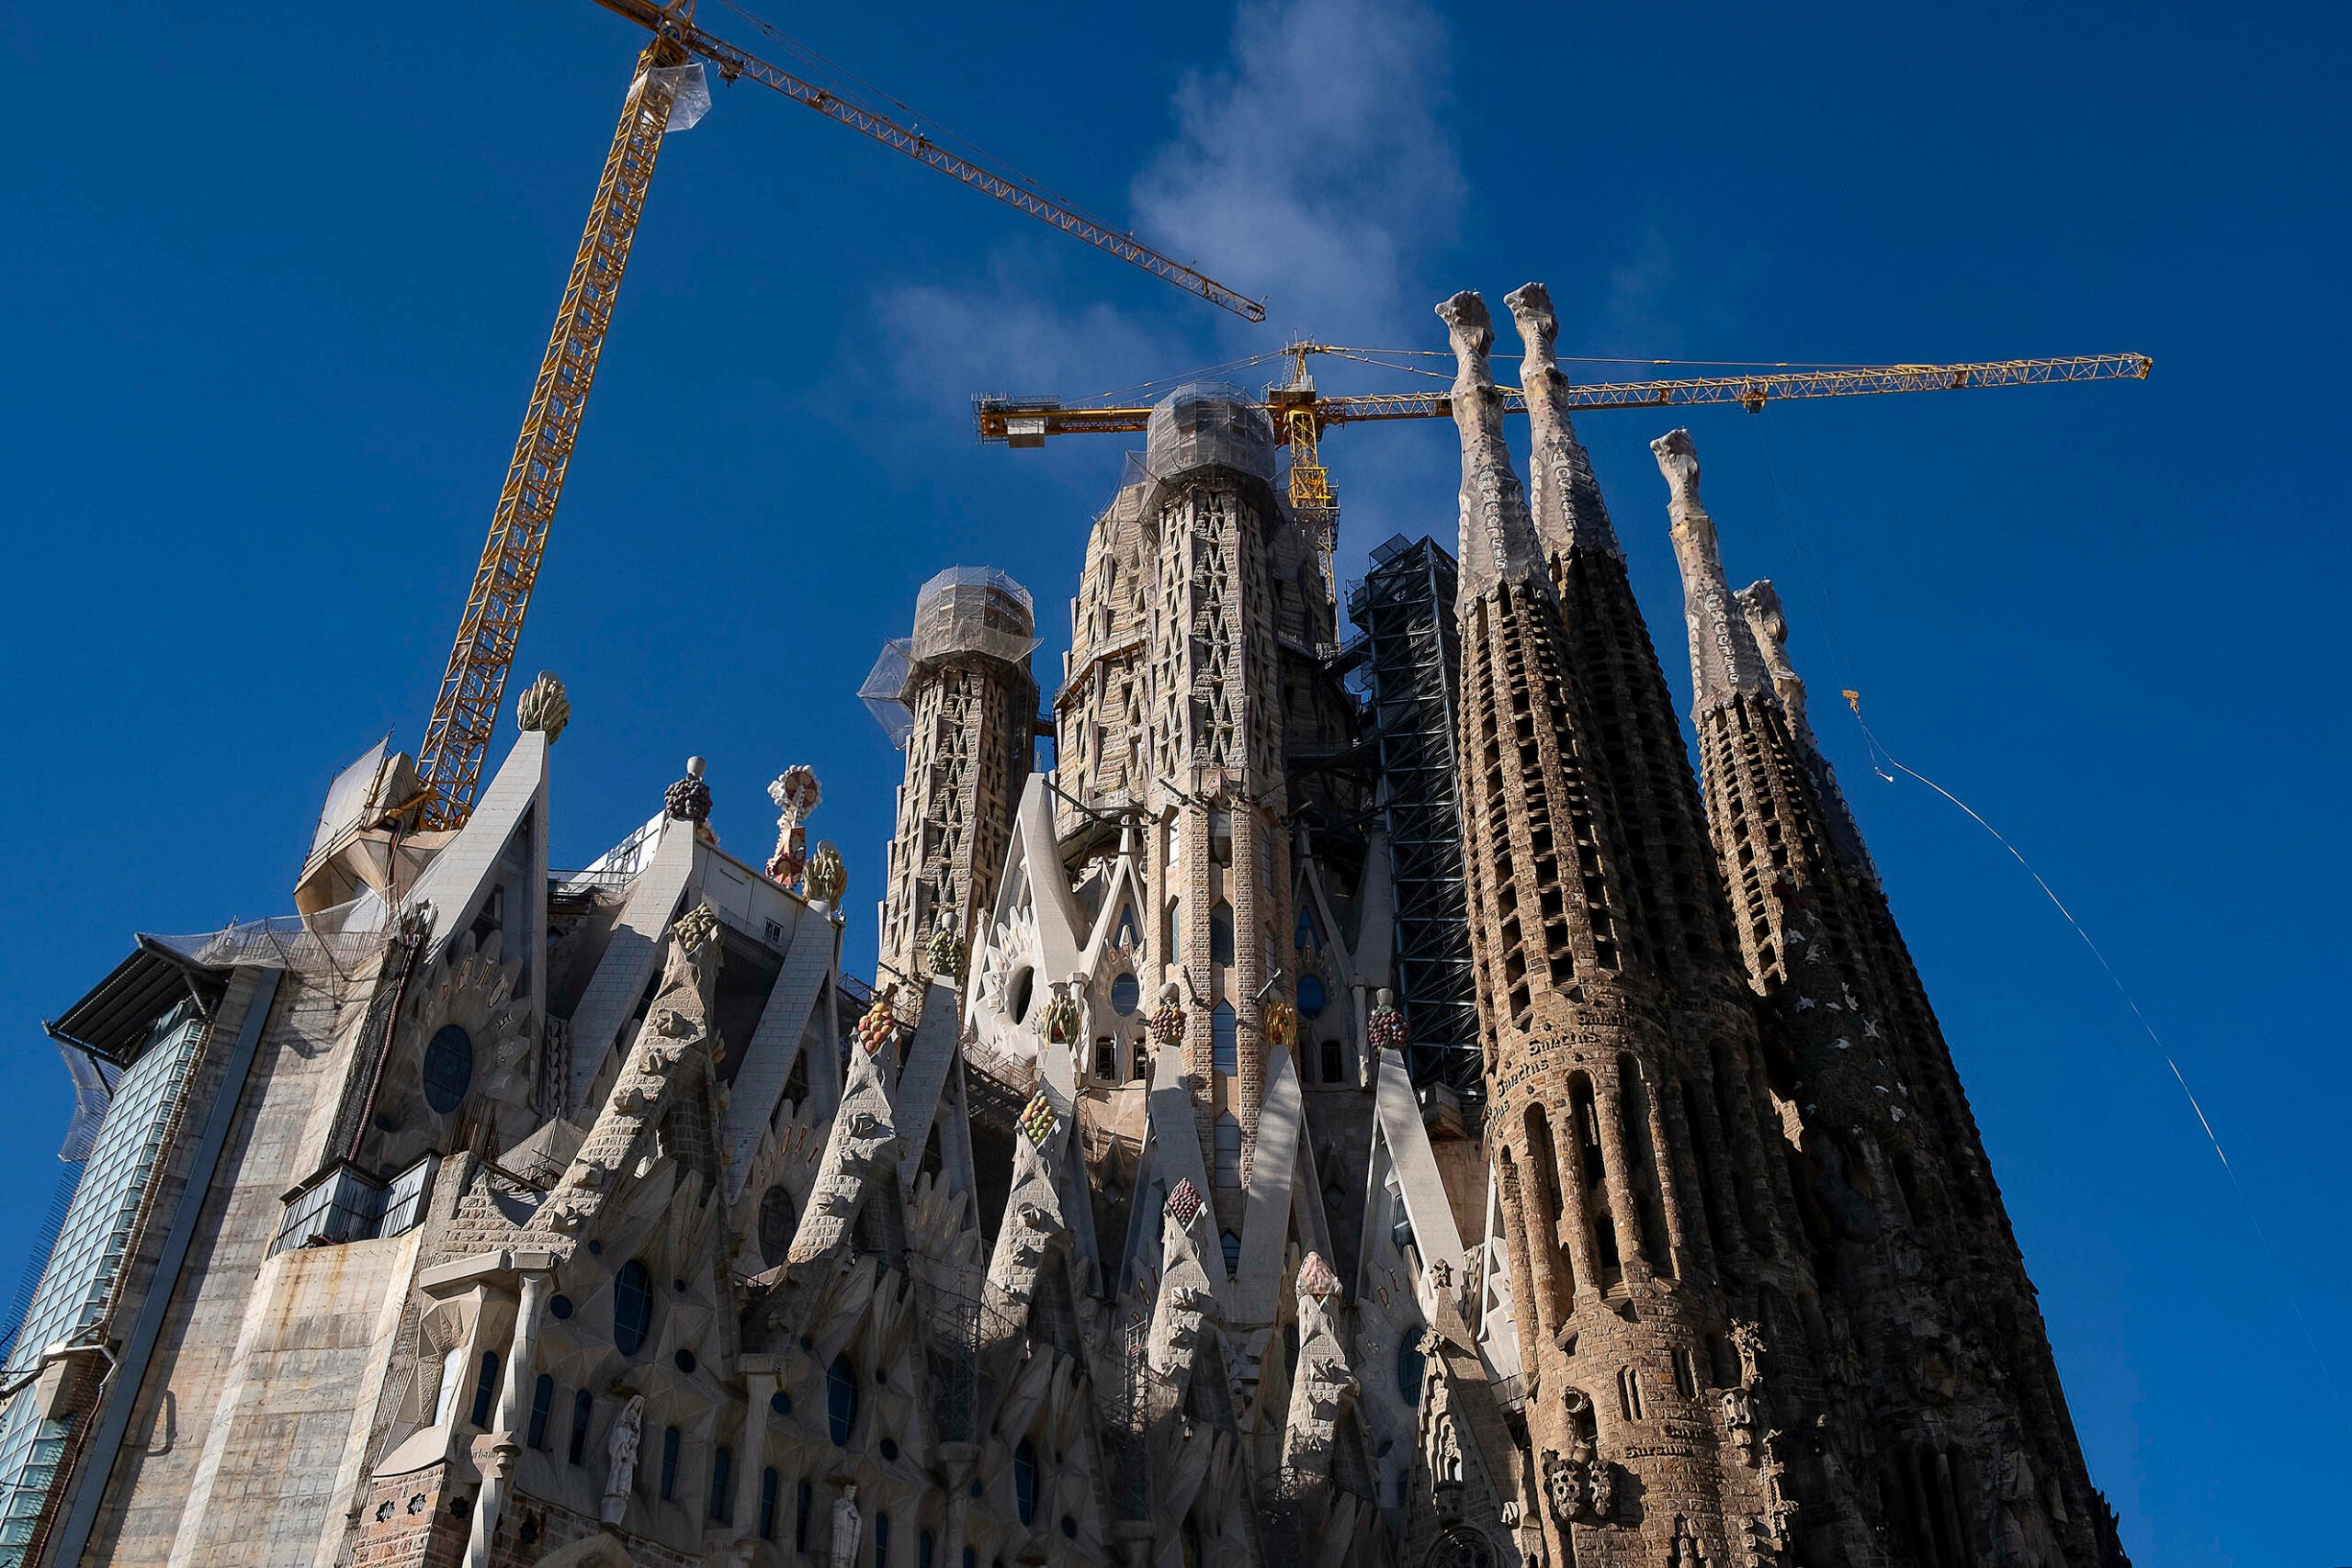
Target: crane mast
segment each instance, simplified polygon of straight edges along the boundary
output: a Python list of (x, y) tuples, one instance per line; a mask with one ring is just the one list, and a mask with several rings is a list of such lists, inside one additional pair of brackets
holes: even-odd
[(470, 814), (500, 707), (643, 205), (676, 98), (676, 70), (698, 57), (714, 64), (727, 82), (748, 78), (1205, 300), (1253, 321), (1264, 320), (1263, 306), (1047, 192), (1023, 175), (939, 145), (933, 138), (850, 97), (828, 90), (704, 30), (694, 21), (694, 0), (596, 0), (599, 5), (652, 31), (627, 96), (417, 759), (426, 793), (420, 826), (435, 830), (461, 827)]
[(469, 814), (503, 696), (616, 298), (675, 96), (664, 69), (685, 63), (687, 55), (674, 40), (658, 36), (641, 51), (539, 370), (419, 756), (419, 773), (429, 792), (421, 824), (429, 829), (460, 827)]

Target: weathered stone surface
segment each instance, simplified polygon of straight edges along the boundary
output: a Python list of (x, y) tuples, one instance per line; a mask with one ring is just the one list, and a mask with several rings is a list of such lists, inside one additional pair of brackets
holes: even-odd
[[(400, 939), (374, 955), (289, 972), (265, 1018), (232, 977), (129, 1241), (107, 1342), (121, 1352), (129, 1437), (64, 1477), (105, 1487), (85, 1561), (244, 1567), (747, 1568), (768, 1562), (1551, 1568), (2114, 1563), (2113, 1522), (2084, 1471), (2027, 1280), (1935, 1019), (1811, 732), (1770, 585), (1729, 593), (1687, 435), (1658, 443), (1689, 607), (1705, 806), (1565, 392), (1549, 298), (1533, 285), (1510, 298), (1526, 353), (1531, 482), (1513, 474), (1478, 297), (1446, 302), (1463, 464), (1458, 621), (1436, 620), (1449, 685), (1485, 1098), (1430, 1075), (1395, 933), (1386, 832), (1317, 539), (1287, 512), (1261, 412), (1231, 388), (1179, 393), (1087, 545), (1049, 778), (1027, 777), (1035, 719), (1026, 598), (986, 574), (970, 646), (919, 619), (903, 699), (915, 724), (883, 898), (885, 974), (873, 1007), (839, 973), (838, 854), (782, 892), (812, 792), (786, 774), (772, 874), (719, 853), (695, 770), (678, 802), (583, 873), (548, 883), (546, 764), (560, 694), (534, 689), (519, 741), (464, 834), (356, 844), (354, 861), (415, 873)], [(23, 1394), (70, 1424), (112, 1399), (78, 1352)], [(210, 1185), (187, 1191), (196, 1132), (220, 1095), (226, 1140)], [(293, 1201), (341, 1195), (312, 1245), (270, 1249)], [(166, 1302), (151, 1362), (121, 1341), (128, 1313)], [(251, 1074), (225, 1089), (224, 1041), (260, 1022)], [(401, 1234), (354, 1241), (379, 1182)], [(187, 1268), (158, 1278), (186, 1195)], [(542, 1035), (571, 1070), (521, 1071)]]

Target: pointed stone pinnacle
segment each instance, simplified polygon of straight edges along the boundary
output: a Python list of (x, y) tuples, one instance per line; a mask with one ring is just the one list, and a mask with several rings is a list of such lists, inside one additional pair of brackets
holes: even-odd
[(1495, 385), (1488, 358), (1493, 341), (1491, 321), (1480, 295), (1463, 290), (1435, 308), (1446, 324), (1458, 367), (1451, 401), (1461, 446), (1462, 471), (1458, 523), (1459, 596), (1466, 604), (1502, 585), (1538, 581), (1549, 587), (1524, 491), (1512, 468), (1501, 424), (1501, 396)]
[(1699, 497), (1700, 465), (1688, 430), (1677, 429), (1651, 442), (1651, 448), (1669, 489), (1670, 534), (1683, 579), (1692, 676), (1694, 711), (1702, 711), (1740, 693), (1777, 699), (1746, 614), (1731, 595), (1723, 568), (1715, 527)]
[(1505, 298), (1524, 347), (1521, 377), (1531, 427), (1529, 491), (1534, 528), (1547, 558), (1557, 558), (1576, 549), (1622, 558), (1623, 553), (1586, 450), (1577, 435), (1567, 408), (1568, 381), (1557, 367), (1555, 347), (1559, 326), (1546, 288), (1532, 281)]

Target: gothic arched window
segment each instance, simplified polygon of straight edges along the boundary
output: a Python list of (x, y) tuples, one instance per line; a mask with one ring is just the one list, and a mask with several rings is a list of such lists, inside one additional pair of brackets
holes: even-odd
[(1305, 975), (1299, 977), (1296, 986), (1296, 1007), (1301, 1017), (1310, 1020), (1319, 1018), (1327, 1006), (1327, 995), (1323, 981), (1315, 975)]
[(1233, 910), (1228, 903), (1221, 901), (1213, 908), (1210, 919), (1210, 962), (1215, 964), (1230, 965), (1236, 962), (1236, 942)]
[(1419, 1348), (1418, 1337), (1408, 1326), (1406, 1336), (1399, 1339), (1395, 1370), (1396, 1385), (1399, 1395), (1408, 1405), (1418, 1408), (1425, 1372), (1425, 1359)]
[(650, 1276), (642, 1261), (632, 1259), (623, 1265), (615, 1279), (613, 1315), (613, 1337), (616, 1349), (625, 1356), (635, 1355), (644, 1346), (650, 1330), (651, 1309)]
[(544, 1450), (547, 1446), (547, 1430), (551, 1413), (555, 1384), (551, 1375), (542, 1373), (536, 1380), (528, 1421), (526, 1446), (534, 1450)]
[(1038, 1491), (1038, 1477), (1036, 1453), (1031, 1440), (1024, 1437), (1016, 1447), (1013, 1457), (1013, 1476), (1016, 1508), (1021, 1522), (1025, 1525), (1033, 1522)]
[(857, 1415), (859, 1393), (856, 1369), (846, 1355), (836, 1356), (829, 1370), (827, 1376), (828, 1416), (830, 1435), (836, 1446), (846, 1448)]
[(581, 1389), (575, 1394), (567, 1453), (568, 1463), (577, 1465), (583, 1463), (593, 1414), (593, 1396), (586, 1389)]
[(426, 1047), (422, 1066), (424, 1098), (429, 1108), (437, 1113), (447, 1114), (456, 1110), (469, 1090), (473, 1071), (473, 1043), (466, 1029), (449, 1022), (436, 1032)]
[(471, 1425), (487, 1427), (490, 1424), (498, 1388), (499, 1357), (495, 1352), (486, 1352), (482, 1355), (469, 1418)]
[(1212, 1011), (1213, 1067), (1216, 1071), (1228, 1075), (1238, 1074), (1238, 1018), (1230, 1004), (1220, 1001)]
[(707, 1514), (709, 1519), (719, 1524), (732, 1523), (732, 1450), (722, 1444), (715, 1449), (711, 1474), (710, 1495)]

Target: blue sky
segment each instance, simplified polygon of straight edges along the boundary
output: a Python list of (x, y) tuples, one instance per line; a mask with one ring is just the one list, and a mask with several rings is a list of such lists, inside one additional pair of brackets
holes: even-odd
[[(1550, 283), (1568, 354), (1859, 363), (2140, 349), (2157, 360), (2151, 381), (1691, 413), (1732, 573), (1780, 582), (1820, 722), (1941, 1013), (2034, 1275), (2086, 1449), (2141, 1563), (2338, 1563), (2349, 1559), (2343, 897), (2341, 615), (2346, 17), (2325, 7), (1428, 7), (1415, 0), (1226, 0), (1200, 6), (832, 7), (769, 18), (962, 133), (1272, 304), (1250, 328), (747, 85), (665, 151), (526, 634), (521, 670), (561, 672), (576, 715), (556, 755), (556, 859), (578, 865), (650, 813), (690, 751), (708, 756), (718, 829), (747, 857), (767, 847), (766, 779), (806, 761), (826, 786), (811, 831), (843, 844), (862, 964), (899, 762), (853, 692), (937, 567), (995, 564), (1036, 592), (1050, 684), (1086, 526), (1120, 470), (1114, 438), (1015, 454), (971, 441), (974, 391), (1091, 392), (1272, 348), (1294, 332), (1366, 347), (1443, 347), (1430, 305), (1453, 289)], [(415, 746), (639, 39), (586, 0), (510, 0), (448, 20), (395, 6), (98, 3), (2, 15), (13, 170), (0, 185), (0, 502), (17, 593), (0, 634), (13, 710), (0, 750), (0, 1011), (14, 1087), (0, 1119), (0, 1290), (53, 1181), (66, 1083), (39, 1027), (108, 968), (136, 930), (186, 931), (282, 910), (326, 780), (382, 734)], [(1345, 496), (1343, 576), (1388, 534), (1452, 530), (1452, 432), (1411, 425), (1338, 432), (1325, 448)], [(2268, 1236), (2257, 1235), (2169, 1073), (2094, 962), (2001, 848), (1927, 789), (1878, 781), (1834, 693), (1853, 685), (1884, 743), (2007, 831), (2090, 928), (2201, 1096)], [(1644, 445), (1673, 422), (1640, 410), (1583, 423), (1677, 691), (1686, 683), (1662, 487)]]

